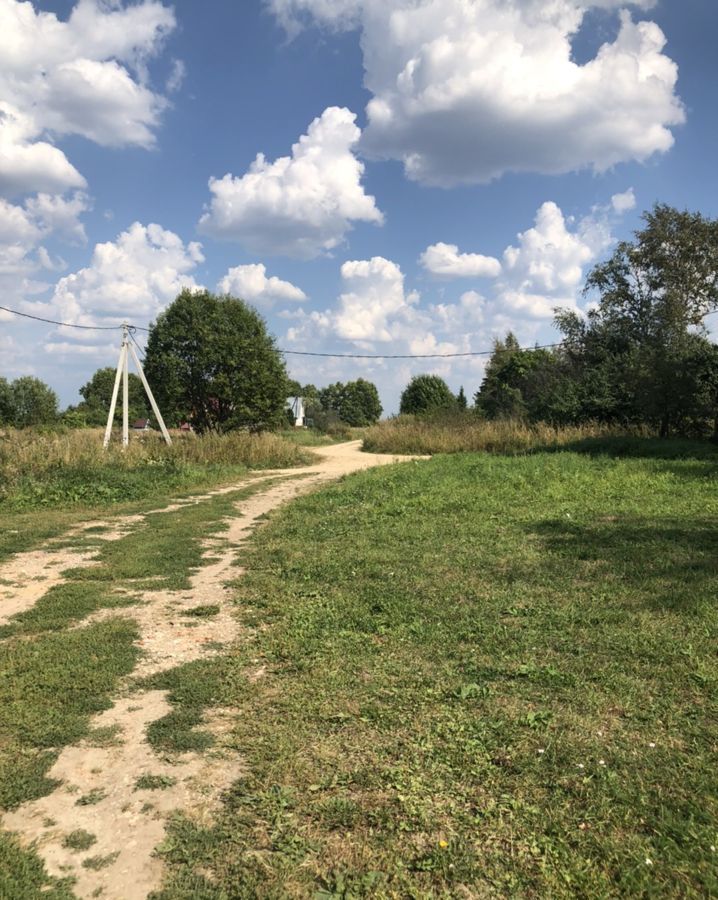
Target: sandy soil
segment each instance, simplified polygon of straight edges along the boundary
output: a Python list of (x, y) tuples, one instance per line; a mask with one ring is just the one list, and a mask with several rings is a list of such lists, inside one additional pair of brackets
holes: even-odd
[[(112, 708), (94, 717), (91, 728), (114, 727), (118, 738), (112, 746), (94, 747), (86, 741), (64, 749), (47, 776), (61, 782), (53, 794), (25, 804), (4, 817), (3, 826), (18, 833), (26, 844), (34, 844), (51, 874), (76, 877), (76, 896), (124, 900), (141, 900), (162, 884), (162, 861), (152, 852), (163, 839), (167, 817), (179, 809), (203, 823), (209, 822), (223, 791), (242, 774), (244, 762), (222, 740), (231, 729), (231, 713), (215, 709), (201, 727), (215, 735), (215, 744), (210, 752), (182, 754), (176, 757), (157, 756), (146, 741), (146, 726), (170, 712), (164, 691), (133, 691), (125, 684)], [(151, 675), (218, 652), (243, 636), (231, 610), (231, 591), (226, 585), (243, 573), (235, 562), (237, 551), (267, 513), (296, 497), (352, 472), (407, 458), (361, 453), (359, 441), (315, 449), (319, 460), (307, 468), (264, 472), (259, 480), (287, 476), (237, 504), (237, 513), (228, 522), (228, 530), (207, 544), (205, 555), (211, 559), (192, 576), (189, 590), (144, 592), (138, 605), (121, 610), (139, 624), (142, 657), (132, 677)], [(32, 605), (54, 584), (61, 582), (63, 568), (92, 564), (93, 553), (50, 548), (19, 555), (0, 569), (0, 578), (19, 582), (0, 591), (0, 609), (6, 616)], [(67, 834), (80, 828), (96, 836), (96, 842), (86, 851), (74, 851), (62, 845)], [(117, 540), (143, 518), (136, 516), (83, 526), (106, 524), (113, 530), (97, 536)], [(199, 497), (189, 498), (163, 508), (166, 513), (258, 481), (256, 477)], [(199, 604), (219, 604), (221, 613), (213, 617), (188, 619), (182, 613)], [(164, 789), (136, 789), (136, 779), (146, 774), (164, 777)], [(116, 610), (101, 610), (76, 627), (118, 614)], [(93, 791), (98, 802), (78, 805), (77, 800)], [(102, 868), (83, 867), (82, 862), (103, 857)], [(263, 677), (260, 668), (249, 678)]]

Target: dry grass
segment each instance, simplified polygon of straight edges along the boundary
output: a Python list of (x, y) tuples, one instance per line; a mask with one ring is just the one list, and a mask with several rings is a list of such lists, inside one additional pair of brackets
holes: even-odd
[(8, 478), (31, 474), (35, 475), (57, 467), (79, 467), (91, 469), (108, 465), (128, 469), (148, 464), (169, 462), (211, 465), (245, 466), (251, 468), (292, 466), (299, 464), (306, 459), (300, 448), (277, 435), (268, 433), (256, 434), (237, 432), (224, 435), (210, 434), (199, 436), (192, 434), (174, 433), (172, 446), (168, 447), (159, 434), (133, 434), (128, 447), (123, 449), (116, 435), (106, 451), (102, 447), (103, 429), (79, 429), (66, 432), (4, 429), (0, 433), (0, 472)]
[(102, 429), (50, 431), (28, 429), (0, 431), (0, 507), (20, 509), (77, 505), (94, 506), (147, 498), (216, 483), (235, 477), (248, 469), (292, 467), (311, 460), (311, 452), (274, 434), (253, 434), (242, 432), (220, 435), (175, 434), (172, 446), (166, 446), (158, 434), (134, 434), (125, 450), (116, 439), (105, 452), (102, 446)]
[[(381, 423), (367, 430), (364, 437), (364, 449), (373, 452), (430, 454), (468, 452), (519, 453), (539, 448), (549, 449), (571, 445), (581, 441), (611, 437), (623, 437), (629, 434), (626, 430), (594, 423), (556, 428), (544, 423), (530, 424), (513, 420), (486, 421), (468, 413), (466, 414), (423, 417), (404, 415)], [(634, 429), (629, 435), (637, 436)]]

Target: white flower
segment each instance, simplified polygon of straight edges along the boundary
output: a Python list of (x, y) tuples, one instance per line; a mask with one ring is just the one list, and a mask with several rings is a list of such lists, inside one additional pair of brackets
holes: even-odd
[(645, 860), (645, 864), (648, 866), (652, 866), (653, 864), (652, 860), (650, 858), (646, 858)]
[(649, 742), (648, 746), (651, 748), (655, 748), (656, 746), (655, 742)]
[(584, 764), (577, 764), (577, 768), (580, 770), (582, 770), (585, 768)]
[(538, 754), (541, 755), (545, 753), (545, 749), (543, 748), (539, 748), (537, 751)]
[(606, 764), (604, 760), (602, 759), (599, 760), (599, 765), (601, 766), (605, 766)]

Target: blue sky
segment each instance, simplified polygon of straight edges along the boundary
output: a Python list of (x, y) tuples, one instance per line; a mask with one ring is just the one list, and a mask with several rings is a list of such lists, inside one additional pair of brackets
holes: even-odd
[[(639, 225), (641, 211), (660, 201), (718, 216), (715, 167), (718, 6), (710, 0), (623, 3), (607, 0), (270, 0), (189, 2), (0, 2), (0, 286), (6, 307), (82, 325), (149, 323), (183, 286), (227, 290), (257, 305), (284, 349), (371, 354), (449, 353), (485, 349), (510, 327), (525, 344), (554, 340), (553, 307), (586, 308), (580, 289), (587, 270)], [(56, 388), (63, 404), (78, 402), (77, 390), (98, 367), (115, 363), (115, 335), (32, 324), (0, 312), (0, 375), (36, 374)], [(433, 370), (471, 395), (480, 385), (483, 359), (392, 361), (326, 360), (288, 356), (290, 375), (319, 385), (362, 376), (378, 383), (386, 412), (395, 412), (400, 391), (412, 374)]]

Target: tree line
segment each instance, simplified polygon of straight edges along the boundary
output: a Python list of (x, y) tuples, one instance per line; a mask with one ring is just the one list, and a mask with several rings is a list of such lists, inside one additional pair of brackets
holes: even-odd
[[(589, 304), (585, 315), (573, 310), (558, 310), (554, 321), (563, 338), (554, 348), (523, 350), (512, 332), (495, 342), (481, 385), (474, 396), (473, 413), (488, 418), (513, 418), (563, 425), (587, 421), (648, 426), (663, 434), (718, 434), (718, 347), (708, 339), (704, 317), (718, 309), (718, 221), (659, 204), (643, 215), (644, 226), (589, 273), (584, 292)], [(293, 395), (304, 397), (307, 420), (325, 431), (337, 423), (362, 427), (377, 422), (383, 411), (376, 386), (363, 378), (319, 388), (289, 380), (283, 359), (261, 316), (251, 306), (233, 297), (185, 289), (151, 326), (146, 349), (145, 372), (169, 425), (191, 422), (196, 431), (276, 428), (287, 424), (286, 398)], [(0, 377), (0, 423), (24, 427), (58, 420), (57, 396), (37, 378), (25, 377), (10, 383)], [(464, 410), (469, 406), (463, 387), (455, 397), (442, 377), (427, 374), (414, 377), (401, 394), (400, 413), (420, 414), (439, 409)], [(62, 414), (66, 424), (101, 425), (107, 418), (115, 369), (104, 368), (79, 390), (83, 401)], [(139, 378), (130, 374), (130, 414), (134, 419), (148, 417), (147, 403)]]

